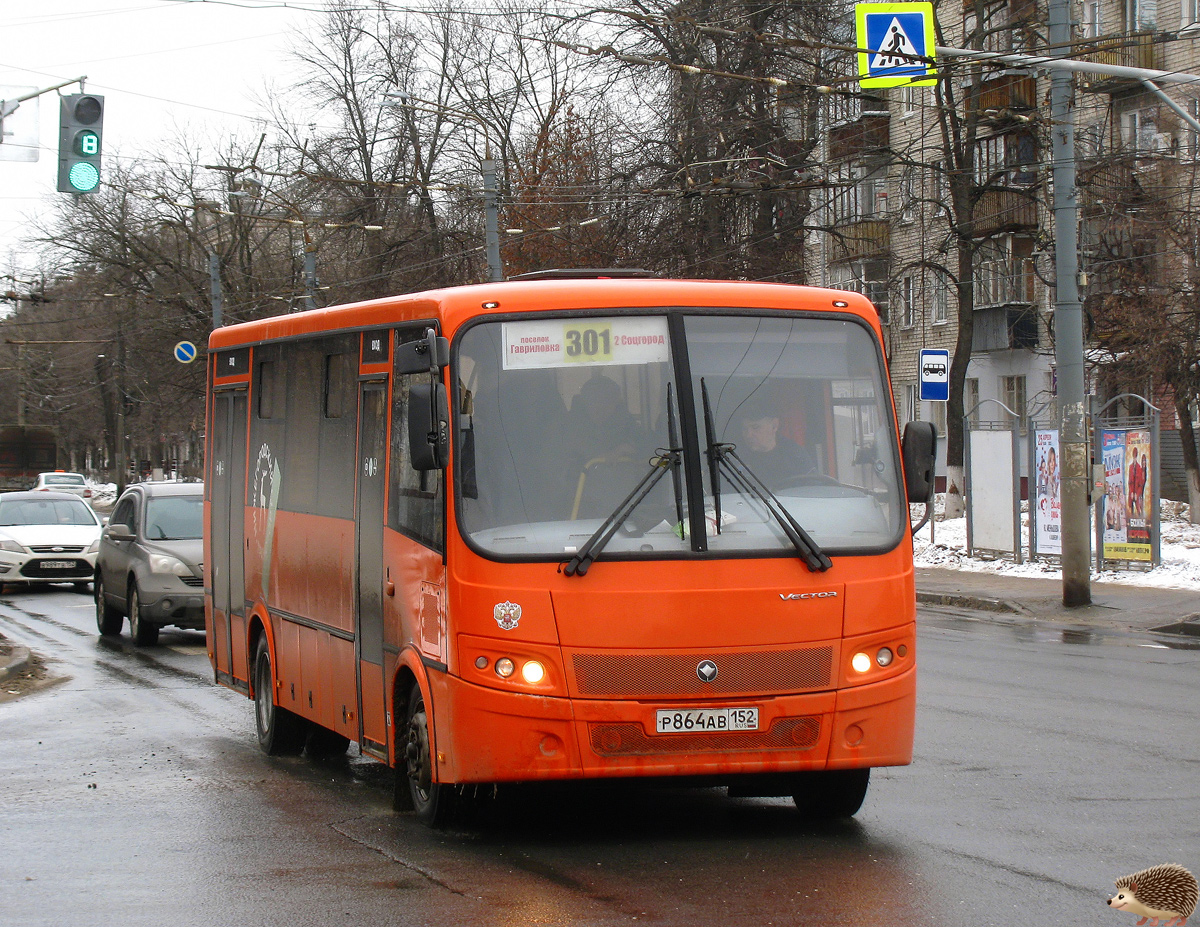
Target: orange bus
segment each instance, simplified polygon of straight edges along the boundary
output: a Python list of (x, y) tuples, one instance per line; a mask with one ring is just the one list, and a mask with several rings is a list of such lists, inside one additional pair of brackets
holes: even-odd
[(843, 291), (757, 283), (671, 280), (615, 271), (551, 272), (304, 312), (218, 329), (209, 344), (205, 562), (207, 642), (216, 680), (253, 698), (259, 743), (267, 753), (344, 751), (350, 743), (396, 769), (396, 801), (430, 824), (441, 823), (475, 784), (650, 776), (728, 788), (734, 796), (789, 796), (811, 816), (851, 816), (862, 804), (871, 768), (911, 762), (915, 704), (915, 604), (909, 501), (929, 502), (935, 438), (931, 425), (912, 423), (899, 440), (876, 311), (864, 297)]

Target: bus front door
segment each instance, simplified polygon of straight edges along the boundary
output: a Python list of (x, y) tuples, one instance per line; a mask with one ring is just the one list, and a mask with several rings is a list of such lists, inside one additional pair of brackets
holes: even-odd
[(383, 545), (386, 430), (387, 418), (387, 385), (385, 381), (365, 381), (361, 385), (356, 503), (356, 640), (358, 677), (359, 743), (366, 751), (387, 756), (387, 735), (384, 689), (382, 588), (383, 584)]

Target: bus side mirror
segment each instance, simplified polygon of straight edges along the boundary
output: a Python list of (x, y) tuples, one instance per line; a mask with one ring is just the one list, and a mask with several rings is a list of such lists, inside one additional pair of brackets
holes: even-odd
[(444, 384), (416, 383), (410, 386), (408, 409), (408, 433), (410, 458), (413, 468), (418, 471), (445, 469), (448, 461), (450, 442), (450, 421), (448, 401)]
[(912, 421), (905, 426), (902, 442), (902, 457), (907, 493), (907, 502), (912, 503), (930, 503), (934, 490), (937, 433), (935, 426), (930, 422)]

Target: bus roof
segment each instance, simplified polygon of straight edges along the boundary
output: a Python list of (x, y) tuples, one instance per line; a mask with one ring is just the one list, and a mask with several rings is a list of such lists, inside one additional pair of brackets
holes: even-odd
[(480, 315), (538, 311), (620, 308), (712, 307), (717, 308), (799, 309), (849, 312), (866, 318), (878, 331), (878, 316), (865, 296), (849, 291), (774, 283), (718, 280), (710, 281), (655, 278), (558, 279), (518, 280), (443, 288), (272, 317), (217, 329), (209, 338), (210, 351), (258, 342), (384, 326), (423, 319), (440, 319), (444, 333), (452, 335), (466, 320)]

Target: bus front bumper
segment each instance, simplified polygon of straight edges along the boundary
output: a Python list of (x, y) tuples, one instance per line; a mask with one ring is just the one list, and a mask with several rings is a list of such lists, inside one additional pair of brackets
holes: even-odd
[[(438, 781), (465, 783), (593, 778), (658, 777), (713, 777), (901, 765), (911, 762), (915, 715), (915, 669), (876, 683), (805, 695), (703, 702), (639, 702), (554, 698), (512, 693), (470, 684), (450, 675), (432, 677)], [(656, 733), (657, 711), (756, 706), (759, 730)]]

